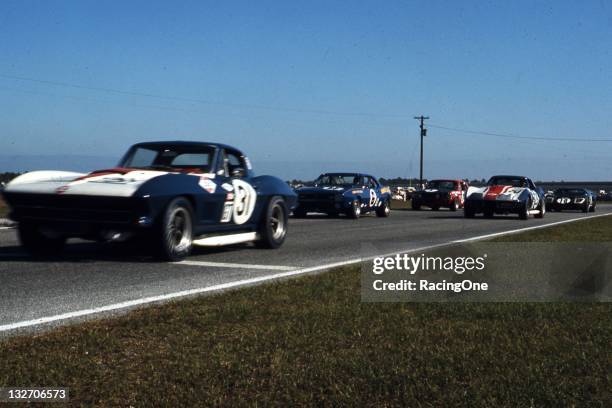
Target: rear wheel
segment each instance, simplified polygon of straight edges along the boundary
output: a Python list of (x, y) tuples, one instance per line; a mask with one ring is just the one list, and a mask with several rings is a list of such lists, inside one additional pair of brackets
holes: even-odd
[(360, 218), (361, 214), (361, 204), (359, 200), (354, 200), (351, 205), (351, 208), (347, 211), (347, 215), (349, 218), (356, 219)]
[(60, 254), (64, 249), (66, 238), (61, 236), (53, 237), (43, 233), (38, 225), (29, 223), (18, 223), (18, 234), (21, 245), (29, 253), (36, 256), (47, 256)]
[(286, 237), (288, 225), (288, 211), (284, 198), (277, 196), (271, 198), (264, 213), (264, 217), (261, 223), (259, 230), (260, 239), (256, 243), (257, 246), (262, 248), (273, 249), (279, 248), (283, 243)]
[(390, 214), (390, 207), (389, 200), (385, 200), (379, 207), (376, 211), (376, 215), (379, 217), (388, 217)]
[(168, 205), (157, 227), (157, 233), (155, 239), (159, 250), (155, 255), (163, 260), (170, 261), (180, 261), (189, 255), (192, 249), (193, 233), (192, 228), (192, 217), (193, 211), (190, 203), (185, 197), (178, 197), (171, 201)]

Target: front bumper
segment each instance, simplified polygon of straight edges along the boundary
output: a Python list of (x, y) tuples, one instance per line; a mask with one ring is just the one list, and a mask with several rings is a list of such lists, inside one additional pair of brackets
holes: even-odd
[(77, 195), (45, 194), (6, 193), (4, 195), (11, 209), (10, 218), (16, 222), (27, 223), (35, 223), (68, 236), (83, 236), (98, 235), (102, 232), (109, 231), (126, 231), (137, 230), (151, 225), (152, 221), (150, 204), (147, 199), (138, 197), (83, 196)]
[(518, 213), (525, 209), (525, 205), (523, 202), (517, 201), (489, 200), (466, 200), (464, 207), (475, 213), (490, 212), (497, 214)]

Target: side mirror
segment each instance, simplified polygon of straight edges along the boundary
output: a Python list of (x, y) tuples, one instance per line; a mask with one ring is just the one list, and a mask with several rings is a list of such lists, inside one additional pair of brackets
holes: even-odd
[(236, 167), (231, 170), (231, 176), (234, 177), (244, 177), (246, 174), (246, 172), (244, 168), (240, 167)]

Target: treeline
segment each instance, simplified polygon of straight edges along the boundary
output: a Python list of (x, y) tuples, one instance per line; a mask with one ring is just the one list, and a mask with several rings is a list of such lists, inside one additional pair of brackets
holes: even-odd
[(14, 178), (20, 175), (22, 173), (10, 172), (3, 172), (5, 173), (0, 173), (0, 183), (7, 183)]

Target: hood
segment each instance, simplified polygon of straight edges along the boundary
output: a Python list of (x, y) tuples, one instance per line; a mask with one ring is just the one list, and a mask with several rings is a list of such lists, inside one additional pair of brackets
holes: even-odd
[(321, 187), (303, 187), (296, 190), (297, 193), (331, 193), (329, 192), (343, 193), (351, 189), (350, 187), (348, 188), (343, 187), (339, 186), (334, 187), (332, 186), (325, 186)]
[(479, 197), (485, 200), (491, 201), (498, 200), (510, 201), (518, 200), (520, 196), (527, 188), (499, 185), (494, 185), (496, 186), (476, 187), (469, 187), (467, 194), (468, 198), (474, 195), (473, 199)]
[(10, 193), (15, 192), (23, 193), (46, 194), (81, 195), (110, 196), (127, 197), (131, 196), (146, 182), (154, 178), (168, 174), (170, 172), (160, 171), (142, 170), (119, 168), (100, 170), (88, 174), (58, 171), (38, 171), (27, 173), (16, 178), (7, 185), (5, 191)]

